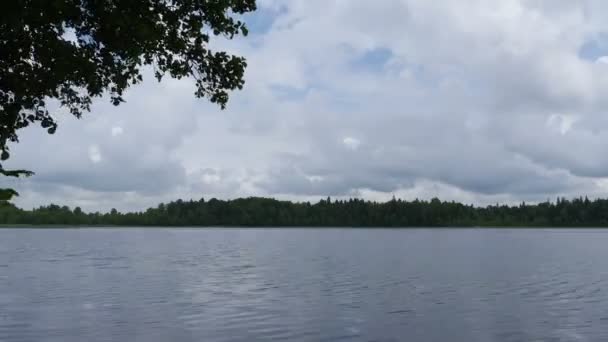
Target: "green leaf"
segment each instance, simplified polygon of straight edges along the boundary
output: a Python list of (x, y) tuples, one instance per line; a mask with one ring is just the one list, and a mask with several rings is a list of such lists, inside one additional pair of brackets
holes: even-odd
[(8, 201), (12, 199), (14, 197), (20, 195), (15, 190), (8, 188), (4, 188), (6, 189), (0, 189), (0, 201)]
[(35, 174), (34, 173), (34, 172), (27, 170), (21, 170), (23, 169), (17, 170), (7, 170), (0, 168), (0, 175), (11, 177), (22, 177), (20, 176), (29, 177)]

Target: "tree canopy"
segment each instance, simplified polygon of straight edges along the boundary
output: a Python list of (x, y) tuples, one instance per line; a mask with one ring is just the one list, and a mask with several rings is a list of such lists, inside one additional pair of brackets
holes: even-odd
[(79, 208), (71, 209), (67, 206), (51, 205), (29, 210), (22, 210), (9, 203), (0, 203), (0, 224), (11, 225), (17, 224), (36, 225), (44, 224), (77, 225), (156, 226), (219, 226), (314, 227), (433, 227), (456, 226), (464, 227), (477, 226), (544, 227), (608, 227), (608, 199), (599, 199), (591, 201), (586, 198), (577, 198), (570, 200), (558, 198), (556, 202), (548, 202), (510, 206), (497, 204), (484, 207), (477, 207), (456, 202), (433, 199), (429, 201), (420, 200), (408, 201), (397, 199), (382, 203), (358, 199), (338, 200), (325, 199), (315, 203), (303, 202), (297, 203), (266, 198), (244, 198), (226, 201), (212, 198), (208, 200), (178, 200), (139, 212), (122, 213), (115, 209), (107, 213), (86, 213)]
[[(229, 98), (229, 91), (243, 88), (246, 63), (244, 58), (208, 48), (211, 37), (220, 36), (230, 39), (239, 34), (247, 35), (248, 30), (238, 16), (256, 9), (256, 0), (22, 0), (3, 2), (0, 6), (0, 159), (9, 159), (9, 142), (18, 142), (18, 130), (37, 122), (52, 135), (58, 127), (51, 111), (57, 106), (48, 106), (53, 100), (77, 117), (90, 110), (93, 97), (108, 96), (114, 105), (119, 105), (127, 88), (142, 81), (142, 67), (148, 65), (153, 68), (155, 77), (160, 81), (166, 74), (174, 78), (192, 77), (196, 83), (195, 96), (204, 97), (224, 108)], [(28, 173), (17, 170), (7, 175), (16, 176)], [(1, 195), (10, 195), (12, 190), (5, 189)]]

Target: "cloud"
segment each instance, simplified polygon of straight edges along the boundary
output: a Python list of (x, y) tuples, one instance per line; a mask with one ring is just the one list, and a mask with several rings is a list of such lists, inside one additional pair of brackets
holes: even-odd
[(122, 127), (120, 126), (115, 126), (111, 128), (111, 135), (115, 137), (116, 136), (123, 134), (124, 131)]
[(349, 149), (353, 150), (357, 150), (361, 144), (361, 143), (358, 139), (351, 137), (345, 137), (342, 141), (345, 146)]
[(99, 148), (97, 145), (91, 145), (88, 150), (88, 153), (90, 161), (95, 164), (101, 162), (102, 158)]
[(104, 100), (94, 104), (93, 113), (80, 120), (62, 116), (57, 134), (49, 137), (40, 130), (26, 128), (8, 166), (34, 169), (38, 174), (29, 180), (13, 183), (24, 195), (17, 203), (26, 207), (54, 201), (85, 204), (89, 208), (142, 208), (155, 202), (174, 198), (229, 197), (260, 195), (304, 200), (327, 195), (389, 198), (394, 194), (411, 198), (437, 196), (477, 203), (532, 201), (570, 195), (608, 196), (608, 157), (604, 156), (608, 142), (608, 70), (605, 61), (608, 50), (608, 6), (602, 1), (537, 1), (507, 0), (496, 3), (470, 0), (456, 2), (416, 0), (342, 1), (300, 0), (260, 0), (260, 12), (244, 18), (251, 23), (252, 35), (232, 41), (214, 41), (214, 47), (247, 56), (246, 89), (233, 94), (226, 112), (215, 106), (194, 98), (192, 80), (155, 82), (149, 73), (144, 84), (127, 92), (127, 103), (115, 108)]

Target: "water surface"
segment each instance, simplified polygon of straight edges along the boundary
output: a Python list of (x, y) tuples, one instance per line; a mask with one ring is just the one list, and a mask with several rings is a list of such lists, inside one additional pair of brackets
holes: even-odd
[(0, 341), (244, 341), (267, 340), (317, 341), (608, 341), (608, 230), (559, 229), (555, 230), (406, 229), (400, 230), (342, 229), (0, 229)]

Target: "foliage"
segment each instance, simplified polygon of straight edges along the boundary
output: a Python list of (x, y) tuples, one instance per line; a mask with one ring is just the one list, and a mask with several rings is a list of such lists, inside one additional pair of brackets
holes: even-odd
[(608, 227), (608, 199), (587, 200), (579, 197), (570, 201), (559, 197), (556, 203), (547, 202), (531, 205), (523, 203), (517, 206), (495, 205), (480, 207), (435, 199), (428, 201), (415, 200), (411, 201), (393, 200), (383, 203), (354, 199), (333, 201), (329, 198), (314, 204), (308, 202), (298, 203), (265, 198), (244, 198), (226, 201), (218, 199), (191, 201), (179, 200), (148, 209), (142, 212), (121, 213), (114, 209), (108, 213), (85, 213), (79, 207), (72, 210), (65, 206), (50, 205), (32, 210), (23, 210), (5, 202), (0, 207), (0, 223), (8, 225), (17, 224), (107, 225), (130, 226), (264, 226), (287, 227), (303, 226), (310, 227), (427, 227), (460, 226), (564, 227), (570, 226)]
[(92, 99), (107, 94), (114, 105), (119, 105), (127, 88), (142, 81), (141, 67), (151, 65), (154, 69), (156, 78), (160, 81), (166, 73), (175, 78), (192, 77), (196, 82), (195, 96), (206, 98), (224, 108), (228, 100), (228, 91), (242, 88), (246, 63), (244, 58), (208, 48), (210, 37), (220, 35), (230, 39), (239, 34), (247, 35), (247, 28), (236, 16), (256, 9), (255, 0), (22, 0), (3, 2), (0, 6), (0, 160), (9, 159), (8, 143), (18, 141), (17, 130), (37, 122), (51, 134), (56, 131), (57, 125), (46, 102), (55, 100), (77, 118), (90, 109)]
[[(0, 167), (0, 175), (10, 177), (19, 177), (23, 176), (28, 177), (33, 175), (34, 173), (30, 171), (26, 170), (5, 170)], [(6, 201), (10, 200), (15, 196), (20, 195), (15, 190), (11, 189), (6, 189), (0, 188), (0, 201)]]

